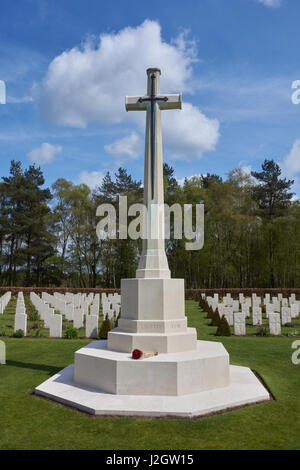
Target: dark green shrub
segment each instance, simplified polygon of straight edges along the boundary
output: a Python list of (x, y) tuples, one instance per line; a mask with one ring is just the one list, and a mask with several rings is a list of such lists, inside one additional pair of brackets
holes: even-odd
[(66, 329), (64, 335), (65, 338), (68, 339), (77, 339), (78, 337), (78, 330), (75, 328), (71, 327), (71, 328)]
[(213, 319), (215, 314), (215, 312), (208, 304), (207, 310), (206, 308), (207, 314), (207, 318)]
[(24, 331), (20, 329), (15, 332), (14, 333), (12, 336), (15, 338), (23, 338), (24, 336)]
[(231, 330), (227, 320), (225, 316), (223, 315), (221, 319), (217, 329), (216, 336), (231, 336)]
[(211, 315), (209, 318), (212, 320), (210, 325), (213, 326), (219, 326), (221, 320), (218, 309), (217, 308), (214, 312), (212, 308), (211, 310), (212, 314)]
[(110, 321), (108, 317), (108, 314), (106, 314), (106, 317), (102, 324), (102, 325), (99, 332), (99, 338), (102, 339), (107, 339), (108, 332), (112, 329), (112, 326)]

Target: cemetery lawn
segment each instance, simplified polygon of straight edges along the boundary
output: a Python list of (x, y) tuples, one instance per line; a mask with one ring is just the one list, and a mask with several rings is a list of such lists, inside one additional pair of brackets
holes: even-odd
[(217, 341), (222, 341), (229, 353), (231, 364), (247, 366), (258, 372), (275, 396), (275, 401), (239, 409), (226, 413), (193, 420), (170, 419), (95, 418), (31, 395), (33, 389), (52, 375), (73, 362), (74, 352), (90, 341), (83, 339), (76, 340), (37, 338), (1, 338), (7, 345), (7, 366), (0, 365), (0, 449), (109, 449), (113, 450), (130, 449), (176, 450), (191, 449), (300, 449), (300, 365), (293, 365), (291, 360), (292, 350), (291, 346), (295, 338), (283, 337), (219, 337), (213, 336), (217, 328), (208, 326), (209, 322), (204, 313), (200, 311), (196, 302), (186, 301), (186, 309), (189, 325), (197, 328), (199, 339)]

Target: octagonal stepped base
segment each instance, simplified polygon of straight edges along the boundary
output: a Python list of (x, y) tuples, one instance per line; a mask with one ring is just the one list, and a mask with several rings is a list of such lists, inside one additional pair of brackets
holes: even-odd
[(132, 360), (131, 354), (118, 352), (107, 349), (107, 341), (95, 341), (75, 352), (74, 382), (80, 385), (92, 387), (111, 394), (122, 395), (181, 395), (194, 393), (206, 390), (211, 390), (229, 385), (229, 355), (221, 343), (202, 341), (197, 341), (197, 350), (180, 353), (164, 354), (141, 360)]
[(117, 395), (101, 392), (95, 388), (80, 386), (74, 382), (74, 366), (70, 365), (46, 381), (35, 389), (35, 394), (90, 414), (96, 416), (151, 417), (149, 418), (163, 417), (192, 418), (223, 411), (228, 411), (238, 407), (254, 404), (270, 400), (269, 393), (248, 367), (230, 366), (230, 384), (226, 387), (187, 395), (175, 396), (145, 396)]

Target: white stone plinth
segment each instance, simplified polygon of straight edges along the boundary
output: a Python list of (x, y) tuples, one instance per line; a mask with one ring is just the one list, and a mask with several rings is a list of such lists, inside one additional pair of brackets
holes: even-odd
[(117, 328), (108, 333), (108, 348), (112, 350), (131, 353), (133, 349), (150, 350), (162, 353), (171, 353), (197, 350), (197, 337), (195, 328), (187, 328), (187, 320), (185, 316), (184, 279), (125, 279), (121, 281), (122, 313)]
[(142, 360), (132, 360), (131, 354), (112, 351), (107, 348), (107, 341), (95, 341), (84, 347), (75, 353), (74, 380), (79, 385), (90, 386), (109, 393), (124, 395), (178, 395), (194, 393), (205, 390), (210, 390), (229, 385), (229, 355), (221, 343), (216, 342), (198, 341), (196, 351), (185, 352), (170, 354), (162, 354)]
[(172, 353), (190, 351), (195, 351), (197, 346), (197, 339), (196, 330), (193, 328), (187, 328), (185, 332), (160, 334), (150, 333), (130, 333), (121, 331), (117, 328), (108, 333), (108, 348), (113, 351), (124, 352), (131, 353), (133, 349), (148, 350), (160, 353)]
[(185, 316), (184, 279), (122, 279), (121, 284), (122, 312), (122, 318), (137, 320), (170, 320), (183, 319)]

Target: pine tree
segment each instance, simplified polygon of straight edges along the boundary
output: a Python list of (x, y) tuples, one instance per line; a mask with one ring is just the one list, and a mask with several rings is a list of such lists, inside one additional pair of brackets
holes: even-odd
[(293, 193), (289, 192), (294, 181), (284, 178), (280, 178), (281, 170), (278, 164), (271, 160), (266, 159), (262, 166), (262, 172), (251, 172), (252, 176), (259, 182), (252, 189), (252, 196), (258, 207), (257, 212), (265, 226), (264, 229), (267, 239), (268, 251), (269, 277), (270, 287), (275, 288), (275, 248), (277, 233), (277, 228), (275, 224), (276, 218), (283, 216), (285, 212), (291, 205), (291, 201)]

